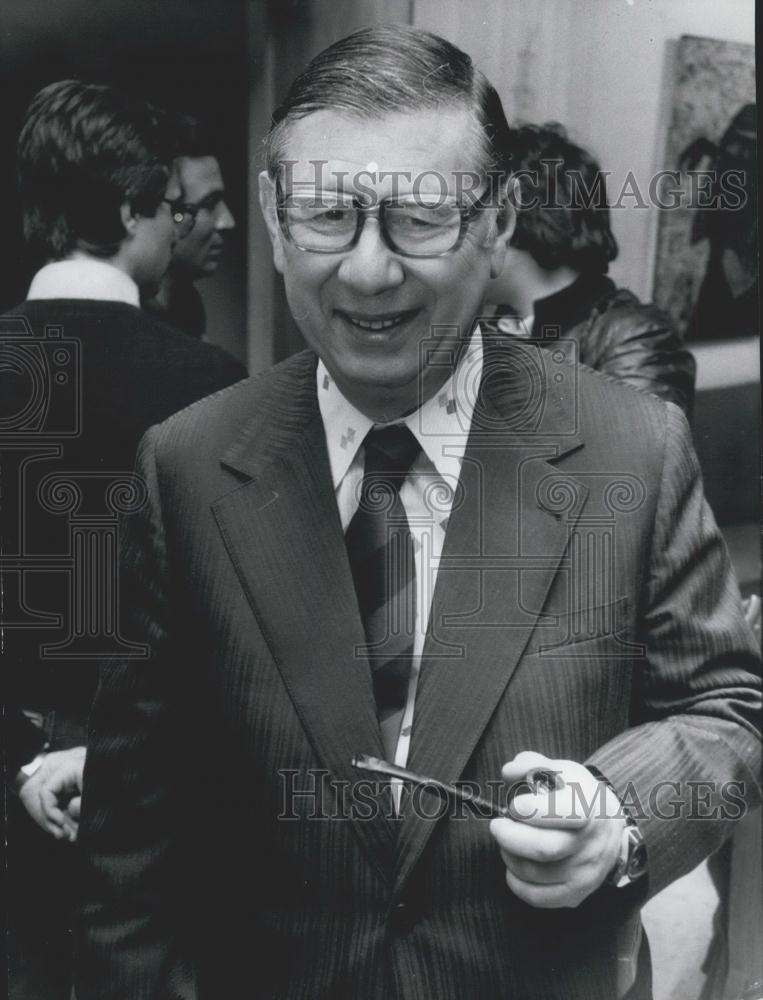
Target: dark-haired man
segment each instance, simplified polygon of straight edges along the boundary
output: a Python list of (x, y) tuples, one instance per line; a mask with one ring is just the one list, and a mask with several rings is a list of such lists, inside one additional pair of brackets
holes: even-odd
[(487, 300), (497, 304), (497, 328), (508, 335), (533, 336), (550, 347), (559, 336), (575, 342), (580, 362), (676, 403), (689, 414), (693, 398), (695, 364), (668, 316), (652, 304), (641, 303), (628, 289), (618, 288), (607, 275), (609, 263), (617, 257), (618, 247), (610, 226), (605, 181), (599, 165), (589, 152), (569, 140), (560, 125), (524, 126), (514, 132), (512, 167), (518, 187), (517, 220), (501, 275), (490, 283)]
[[(496, 92), (464, 53), (439, 37), (399, 25), (357, 31), (314, 58), (274, 116), (260, 198), (289, 305), (311, 349), (149, 432), (140, 451), (149, 503), (128, 521), (123, 591), (135, 638), (150, 645), (150, 659), (107, 666), (96, 699), (83, 798), (82, 842), (89, 864), (77, 1000), (190, 996), (193, 965), (199, 998), (245, 997), (590, 1000), (650, 996), (647, 953), (638, 964), (639, 901), (691, 867), (718, 843), (756, 789), (756, 658), (722, 542), (704, 502), (684, 418), (675, 407), (568, 363), (564, 353), (485, 334), (478, 322), (488, 282), (500, 273), (513, 224), (504, 155), (512, 140)], [(500, 806), (504, 781), (518, 792), (508, 813), (488, 823), (489, 811), (371, 777), (352, 765), (357, 753), (383, 757), (444, 782), (464, 781)], [(691, 822), (692, 794), (698, 779), (713, 819)], [(736, 808), (721, 800), (727, 782), (735, 782)]]
[(157, 292), (144, 300), (144, 307), (165, 322), (197, 338), (204, 336), (206, 322), (204, 304), (194, 282), (212, 275), (216, 271), (223, 251), (225, 234), (234, 228), (235, 221), (225, 200), (225, 189), (220, 164), (213, 152), (213, 141), (204, 133), (197, 119), (184, 115), (177, 123), (177, 155), (175, 167), (182, 192), (183, 209), (192, 215), (195, 221), (190, 231), (178, 237), (173, 250), (172, 259)]
[[(140, 290), (156, 289), (170, 261), (174, 241), (193, 221), (180, 205), (181, 187), (171, 167), (175, 149), (168, 120), (151, 106), (128, 99), (110, 87), (65, 80), (46, 87), (31, 101), (18, 142), (18, 173), (26, 239), (39, 264), (25, 301), (0, 320), (0, 434), (2, 590), (4, 599), (0, 614), (4, 692), (12, 722), (4, 746), (5, 776), (19, 797), (10, 801), (9, 867), (10, 985), (11, 996), (69, 1000), (71, 985), (70, 910), (76, 894), (74, 839), (88, 715), (97, 677), (91, 654), (81, 648), (62, 653), (67, 636), (89, 634), (95, 651), (113, 626), (92, 608), (108, 608), (113, 579), (94, 551), (79, 561), (68, 533), (79, 519), (113, 517), (109, 489), (131, 475), (139, 439), (149, 425), (246, 375), (242, 366), (219, 348), (193, 342), (139, 309)], [(66, 517), (47, 497), (45, 484), (64, 483), (80, 498)]]

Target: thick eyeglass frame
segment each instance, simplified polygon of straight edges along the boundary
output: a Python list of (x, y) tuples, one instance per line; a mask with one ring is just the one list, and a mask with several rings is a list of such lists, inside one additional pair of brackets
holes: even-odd
[(177, 228), (178, 234), (181, 237), (188, 235), (194, 227), (199, 207), (192, 204), (188, 204), (166, 198), (161, 198), (162, 202), (168, 204), (172, 214), (172, 218)]
[(418, 253), (405, 250), (396, 245), (386, 228), (385, 215), (385, 207), (390, 204), (399, 203), (399, 199), (389, 198), (381, 200), (378, 205), (370, 207), (363, 206), (353, 199), (353, 206), (357, 211), (355, 232), (349, 241), (341, 247), (321, 249), (302, 245), (294, 237), (289, 227), (286, 209), (287, 196), (284, 192), (279, 178), (276, 178), (276, 211), (280, 227), (287, 240), (300, 251), (319, 254), (335, 254), (344, 253), (354, 248), (358, 244), (366, 218), (370, 216), (378, 218), (382, 240), (390, 250), (399, 256), (416, 259), (436, 258), (450, 255), (456, 252), (462, 245), (470, 224), (478, 211), (486, 206), (484, 194), (470, 206), (458, 205), (460, 216), (460, 229), (453, 246), (443, 251), (423, 253)]

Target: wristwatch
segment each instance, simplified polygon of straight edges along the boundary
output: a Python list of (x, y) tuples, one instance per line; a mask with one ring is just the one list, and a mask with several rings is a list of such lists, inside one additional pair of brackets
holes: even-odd
[(606, 776), (596, 767), (592, 765), (585, 765), (595, 778), (609, 787), (613, 793), (621, 803), (626, 823), (622, 835), (619, 855), (614, 867), (605, 880), (606, 884), (620, 888), (630, 884), (640, 878), (646, 873), (648, 864), (647, 849), (645, 841), (636, 821), (632, 818), (623, 805), (618, 792)]
[(642, 834), (636, 822), (630, 816), (626, 816), (626, 824), (623, 830), (620, 851), (616, 864), (606, 879), (607, 883), (618, 888), (628, 885), (642, 877), (647, 871), (647, 848)]

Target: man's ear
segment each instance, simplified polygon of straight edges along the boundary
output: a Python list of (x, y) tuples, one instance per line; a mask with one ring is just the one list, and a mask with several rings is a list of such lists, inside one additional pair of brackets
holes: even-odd
[(502, 194), (498, 212), (497, 232), (491, 257), (491, 278), (496, 278), (502, 273), (507, 249), (516, 226), (516, 204), (519, 193), (517, 179), (511, 179)]
[(126, 201), (120, 205), (120, 215), (122, 224), (125, 230), (128, 235), (133, 235), (137, 225), (138, 217), (133, 211), (130, 203)]
[(259, 185), (259, 199), (261, 211), (271, 240), (274, 266), (279, 273), (283, 274), (284, 268), (284, 259), (282, 237), (277, 217), (275, 183), (267, 171), (261, 171), (258, 177)]

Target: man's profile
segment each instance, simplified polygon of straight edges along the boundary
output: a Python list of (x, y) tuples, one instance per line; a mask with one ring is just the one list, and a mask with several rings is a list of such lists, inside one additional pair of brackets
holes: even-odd
[(204, 305), (195, 283), (214, 274), (218, 267), (224, 248), (225, 234), (234, 228), (235, 221), (225, 200), (225, 187), (219, 160), (214, 154), (214, 143), (197, 120), (189, 116), (180, 116), (175, 123), (177, 134), (177, 154), (174, 164), (181, 190), (183, 207), (194, 219), (193, 227), (176, 240), (170, 262), (157, 291), (143, 300), (143, 306), (163, 321), (199, 339), (205, 333), (206, 319)]

